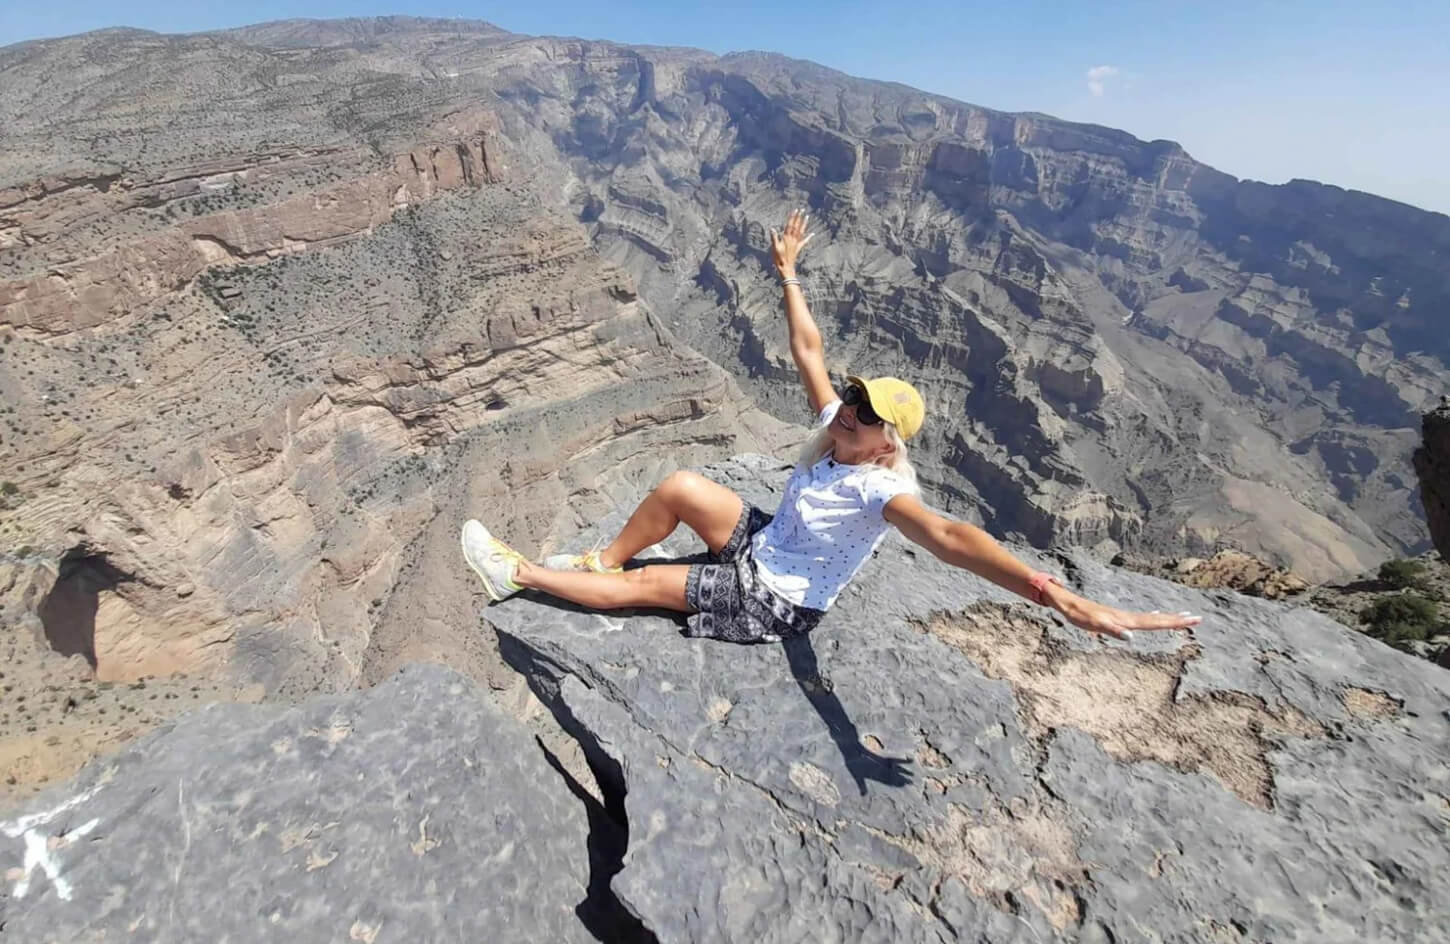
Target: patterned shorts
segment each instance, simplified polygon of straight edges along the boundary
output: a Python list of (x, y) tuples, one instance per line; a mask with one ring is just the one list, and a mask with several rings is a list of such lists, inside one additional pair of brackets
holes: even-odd
[(825, 612), (796, 605), (773, 592), (760, 582), (753, 561), (751, 538), (771, 521), (774, 516), (746, 503), (740, 519), (728, 540), (718, 554), (711, 554), (711, 563), (692, 565), (687, 575), (685, 601), (698, 611), (687, 618), (686, 636), (713, 638), (736, 643), (758, 643), (773, 642), (812, 631)]

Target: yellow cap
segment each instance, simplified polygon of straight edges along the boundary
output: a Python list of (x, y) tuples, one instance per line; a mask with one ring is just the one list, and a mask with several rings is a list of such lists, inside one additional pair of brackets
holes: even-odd
[(877, 415), (892, 423), (904, 440), (909, 439), (919, 431), (924, 421), (925, 411), (924, 401), (918, 392), (911, 384), (894, 377), (881, 377), (868, 380), (854, 376), (848, 376), (847, 381), (865, 388), (872, 409)]

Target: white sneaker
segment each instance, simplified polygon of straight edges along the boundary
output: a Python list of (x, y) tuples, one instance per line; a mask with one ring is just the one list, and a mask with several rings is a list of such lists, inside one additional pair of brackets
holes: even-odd
[(593, 573), (623, 573), (623, 566), (607, 567), (603, 565), (597, 548), (582, 554), (558, 554), (549, 556), (542, 561), (542, 566), (552, 570)]
[(494, 601), (501, 601), (523, 589), (513, 580), (523, 556), (492, 536), (478, 520), (469, 520), (464, 525), (461, 536), (463, 554), (467, 562), (481, 579), (488, 595)]

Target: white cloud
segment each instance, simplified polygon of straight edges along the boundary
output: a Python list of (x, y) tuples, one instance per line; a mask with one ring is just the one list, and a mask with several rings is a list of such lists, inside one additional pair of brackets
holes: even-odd
[(1120, 70), (1116, 66), (1108, 65), (1098, 65), (1087, 70), (1086, 75), (1089, 90), (1093, 96), (1100, 97), (1104, 94), (1106, 80), (1120, 74)]

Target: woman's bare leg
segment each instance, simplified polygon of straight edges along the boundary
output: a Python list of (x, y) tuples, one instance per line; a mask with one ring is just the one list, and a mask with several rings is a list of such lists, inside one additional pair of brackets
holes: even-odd
[(599, 554), (600, 562), (607, 567), (620, 566), (644, 549), (658, 543), (671, 534), (682, 521), (701, 537), (712, 552), (718, 552), (728, 540), (740, 518), (745, 503), (735, 492), (694, 472), (678, 471), (669, 476), (639, 505), (615, 540)]
[(512, 580), (521, 586), (539, 590), (590, 608), (607, 609), (641, 606), (665, 608), (683, 612), (694, 612), (686, 602), (685, 587), (689, 565), (651, 565), (619, 573), (586, 573), (550, 570), (539, 565), (525, 561), (520, 563)]

